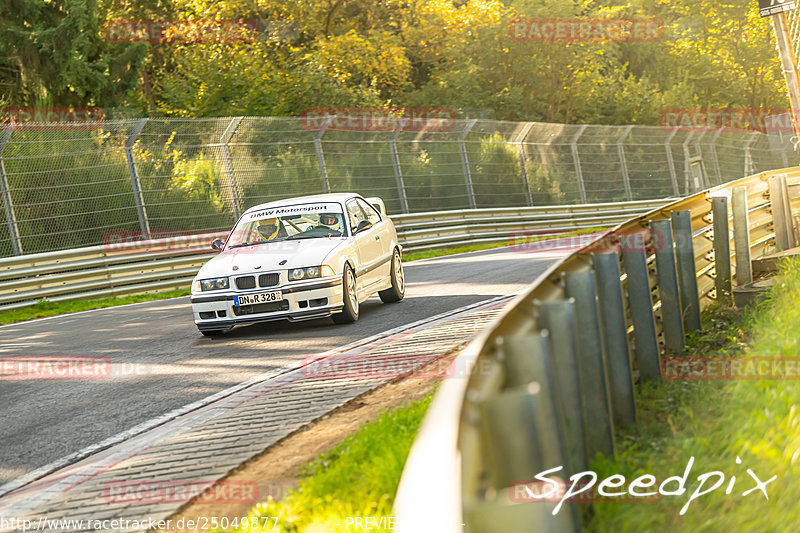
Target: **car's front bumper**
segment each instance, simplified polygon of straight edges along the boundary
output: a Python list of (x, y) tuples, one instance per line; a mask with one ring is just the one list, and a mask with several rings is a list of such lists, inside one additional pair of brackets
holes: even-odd
[[(227, 329), (238, 324), (250, 324), (260, 322), (279, 320), (299, 321), (325, 317), (340, 311), (343, 307), (342, 292), (342, 279), (340, 275), (310, 280), (293, 282), (280, 286), (242, 291), (208, 291), (192, 295), (191, 301), (196, 324), (200, 330), (209, 331)], [(282, 291), (282, 300), (268, 304), (261, 304), (250, 306), (234, 307), (234, 296), (239, 296), (272, 291)]]

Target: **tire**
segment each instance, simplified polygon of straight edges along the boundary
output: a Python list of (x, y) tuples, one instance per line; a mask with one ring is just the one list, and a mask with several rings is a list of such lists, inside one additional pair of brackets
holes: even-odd
[(359, 316), (359, 305), (356, 286), (356, 281), (355, 274), (352, 268), (348, 264), (345, 268), (343, 276), (343, 308), (342, 312), (332, 315), (333, 321), (337, 324), (346, 324), (355, 322)]
[(391, 263), (391, 287), (378, 293), (381, 300), (385, 303), (393, 303), (402, 300), (404, 296), (405, 285), (403, 268), (399, 250), (395, 249)]
[(201, 334), (207, 337), (216, 337), (222, 335), (227, 330), (200, 330)]

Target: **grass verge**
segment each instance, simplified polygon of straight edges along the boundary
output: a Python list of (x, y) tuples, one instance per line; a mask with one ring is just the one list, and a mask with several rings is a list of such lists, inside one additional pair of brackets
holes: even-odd
[(137, 295), (124, 297), (89, 300), (78, 300), (58, 302), (53, 302), (45, 300), (24, 308), (0, 312), (0, 324), (10, 324), (40, 318), (55, 316), (64, 314), (136, 303), (172, 298), (189, 295), (190, 291), (186, 289), (159, 293)]
[[(643, 474), (652, 474), (661, 482), (671, 476), (684, 476), (690, 456), (695, 458), (683, 494), (663, 497), (660, 501), (598, 502), (594, 504), (594, 516), (585, 529), (592, 532), (673, 531), (711, 532), (761, 531), (778, 532), (795, 531), (798, 517), (797, 503), (800, 499), (800, 389), (795, 379), (748, 379), (720, 381), (665, 381), (661, 383), (645, 383), (637, 390), (638, 424), (630, 429), (617, 434), (617, 461), (598, 458), (591, 465), (600, 480), (616, 473), (625, 475), (627, 482)], [(767, 300), (741, 313), (727, 307), (717, 306), (704, 313), (704, 331), (689, 338), (688, 354), (695, 357), (796, 358), (800, 342), (800, 260), (785, 263), (774, 290)], [(765, 488), (769, 499), (759, 490), (749, 491), (757, 484), (748, 469), (762, 482), (776, 476)], [(696, 491), (705, 491), (715, 486), (723, 475), (716, 489), (687, 502)], [(717, 471), (702, 483), (698, 476)], [(678, 489), (674, 481), (668, 490)]]
[[(339, 531), (344, 529), (347, 517), (372, 517), (378, 520), (391, 515), (394, 496), (409, 452), (433, 395), (431, 394), (420, 400), (387, 412), (368, 424), (301, 469), (302, 479), (297, 489), (290, 491), (278, 502), (270, 501), (256, 505), (248, 515), (248, 520), (271, 527), (275, 524), (274, 517), (278, 517), (277, 526), (273, 531), (285, 533), (309, 533)], [(247, 527), (231, 531), (249, 531)]]

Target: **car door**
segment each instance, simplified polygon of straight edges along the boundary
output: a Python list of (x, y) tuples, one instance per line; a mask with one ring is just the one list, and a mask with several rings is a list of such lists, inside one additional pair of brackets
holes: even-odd
[(380, 257), (381, 261), (376, 269), (378, 279), (386, 279), (390, 275), (391, 267), (391, 257), (393, 252), (392, 245), (392, 236), (390, 230), (390, 224), (375, 208), (372, 204), (358, 197), (357, 201), (367, 216), (368, 220), (373, 224), (372, 229), (375, 233), (375, 238), (380, 244)]
[(356, 199), (351, 199), (346, 204), (348, 219), (360, 265), (356, 268), (357, 285), (359, 292), (368, 291), (370, 287), (381, 281), (382, 277), (379, 270), (382, 253), (381, 241), (375, 227), (371, 227), (356, 233), (356, 229), (361, 222), (370, 218)]

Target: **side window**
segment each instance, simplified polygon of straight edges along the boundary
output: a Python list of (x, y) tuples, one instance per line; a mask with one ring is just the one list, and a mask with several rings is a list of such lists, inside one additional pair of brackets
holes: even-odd
[(377, 212), (375, 208), (367, 202), (359, 198), (356, 200), (366, 214), (368, 219), (373, 225), (378, 223), (382, 220), (381, 215)]
[(354, 200), (350, 200), (347, 204), (347, 208), (348, 216), (353, 233), (361, 221), (367, 219), (367, 217), (363, 210), (358, 203)]

